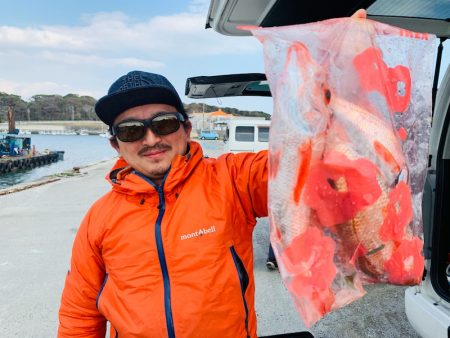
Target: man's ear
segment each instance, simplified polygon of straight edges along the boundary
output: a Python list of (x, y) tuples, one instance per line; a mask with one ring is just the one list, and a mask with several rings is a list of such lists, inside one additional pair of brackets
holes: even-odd
[(189, 120), (183, 123), (183, 128), (184, 128), (189, 140), (190, 140), (190, 134), (192, 130), (192, 124)]
[(119, 147), (118, 142), (115, 136), (114, 136), (109, 139), (110, 144), (118, 153), (119, 154), (120, 154), (120, 150)]

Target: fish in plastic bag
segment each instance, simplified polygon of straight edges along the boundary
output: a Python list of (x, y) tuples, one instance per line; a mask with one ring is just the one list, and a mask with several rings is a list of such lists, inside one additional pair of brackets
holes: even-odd
[(266, 72), (274, 102), (269, 144), (269, 197), (270, 237), (283, 279), (305, 324), (309, 327), (330, 311), (345, 305), (366, 294), (362, 284), (378, 282), (412, 286), (420, 282), (424, 268), (421, 214), (421, 202), (428, 157), (428, 143), (431, 120), (431, 89), (436, 41), (433, 35), (412, 32), (366, 19), (342, 18), (301, 25), (270, 28), (249, 28), (263, 45)]

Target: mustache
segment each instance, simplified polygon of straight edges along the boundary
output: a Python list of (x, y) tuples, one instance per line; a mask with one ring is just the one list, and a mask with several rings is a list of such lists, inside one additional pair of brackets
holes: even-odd
[(159, 151), (170, 150), (172, 147), (170, 145), (166, 144), (156, 144), (156, 145), (149, 147), (151, 146), (146, 146), (142, 148), (138, 151), (138, 155), (143, 155), (148, 152), (155, 151)]

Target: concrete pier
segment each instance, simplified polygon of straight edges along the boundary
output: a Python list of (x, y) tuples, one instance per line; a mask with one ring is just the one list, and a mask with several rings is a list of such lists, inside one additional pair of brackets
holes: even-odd
[[(55, 337), (58, 324), (58, 309), (65, 276), (69, 266), (72, 244), (81, 219), (93, 201), (110, 189), (109, 185), (104, 178), (113, 162), (109, 161), (86, 168), (82, 168), (79, 175), (0, 196), (0, 337), (29, 337), (42, 338)], [(385, 285), (376, 285), (365, 288), (369, 291), (365, 297), (339, 310), (333, 312), (320, 321), (310, 329), (315, 337), (343, 337), (347, 338), (376, 337), (418, 337), (406, 319), (404, 308), (404, 287)], [(268, 218), (259, 220), (254, 235), (256, 294), (256, 306), (258, 321), (258, 336), (265, 336), (306, 330), (285, 288), (277, 271), (268, 271), (265, 266), (268, 247)], [(223, 142), (218, 141), (203, 141), (204, 151), (210, 158), (218, 155), (221, 151)]]
[(19, 156), (8, 156), (0, 158), (0, 175), (19, 170), (23, 170), (30, 169), (40, 166), (56, 162), (63, 159), (64, 151), (51, 151), (51, 152), (33, 155)]

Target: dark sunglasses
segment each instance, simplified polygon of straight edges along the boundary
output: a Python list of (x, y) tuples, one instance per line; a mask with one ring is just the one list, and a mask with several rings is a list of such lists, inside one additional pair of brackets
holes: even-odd
[(185, 118), (180, 112), (161, 112), (148, 119), (142, 120), (129, 120), (121, 122), (111, 128), (112, 135), (117, 137), (121, 142), (133, 142), (142, 139), (146, 134), (148, 127), (155, 134), (161, 136), (167, 135), (175, 132), (180, 128), (181, 122), (185, 122)]

